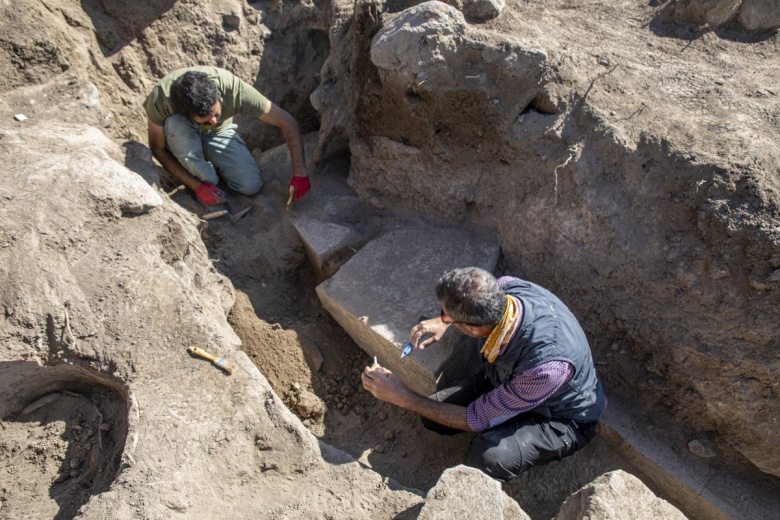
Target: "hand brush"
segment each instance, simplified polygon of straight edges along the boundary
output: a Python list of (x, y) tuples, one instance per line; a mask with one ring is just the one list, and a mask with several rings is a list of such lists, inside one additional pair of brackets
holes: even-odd
[(216, 357), (201, 349), (197, 347), (190, 346), (187, 350), (190, 354), (206, 359), (210, 361), (216, 366), (222, 369), (230, 375), (236, 368), (235, 364), (224, 359)]

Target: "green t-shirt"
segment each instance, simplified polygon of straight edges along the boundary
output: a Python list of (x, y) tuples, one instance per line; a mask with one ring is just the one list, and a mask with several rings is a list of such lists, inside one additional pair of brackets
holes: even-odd
[(199, 66), (175, 70), (160, 80), (151, 91), (144, 104), (148, 118), (156, 125), (163, 126), (166, 118), (176, 113), (170, 99), (170, 93), (173, 82), (188, 71), (197, 71), (206, 73), (215, 84), (219, 92), (222, 109), (219, 121), (213, 131), (219, 132), (232, 123), (232, 117), (239, 113), (259, 117), (264, 114), (267, 106), (268, 100), (253, 87), (230, 72), (220, 68), (204, 66)]

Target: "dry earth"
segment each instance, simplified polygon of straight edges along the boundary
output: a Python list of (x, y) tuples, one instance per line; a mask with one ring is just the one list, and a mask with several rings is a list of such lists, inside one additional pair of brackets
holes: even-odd
[[(418, 2), (243, 2), (227, 0), (105, 1), (5, 0), (0, 31), (3, 182), (0, 211), (4, 321), (0, 333), (0, 384), (7, 399), (0, 410), (0, 518), (187, 518), (194, 510), (205, 517), (322, 518), (416, 518), (424, 494), (446, 469), (461, 462), (469, 437), (440, 438), (423, 429), (416, 418), (362, 393), (358, 375), (369, 359), (321, 307), (314, 290), (319, 280), (283, 208), (287, 170), (268, 171), (263, 193), (251, 199), (230, 193), (229, 209), (253, 208), (240, 222), (197, 220), (206, 210), (152, 165), (145, 138), (144, 95), (159, 77), (180, 65), (213, 64), (231, 69), (294, 114), (314, 139), (315, 175), (351, 185), (365, 200), (348, 224), (380, 232), (414, 218), (486, 225), (502, 234), (505, 256), (500, 270), (529, 277), (563, 294), (583, 318), (610, 391), (636, 396), (639, 409), (669, 417), (681, 427), (669, 439), (699, 440), (724, 463), (767, 473), (760, 485), (773, 490), (778, 483), (778, 332), (780, 137), (778, 36), (774, 31), (747, 32), (735, 21), (719, 26), (653, 2), (508, 2), (501, 16), (484, 24), (470, 24), (438, 6), (433, 27), (407, 9)], [(642, 478), (643, 474), (598, 439), (572, 467), (577, 478), (563, 482), (542, 470), (504, 488), (534, 518), (553, 517), (566, 497), (603, 472), (621, 467)], [(181, 352), (193, 342), (229, 353), (244, 350), (262, 375), (238, 359), (239, 375), (226, 378)], [(391, 54), (402, 46), (381, 30), (403, 19), (430, 39), (432, 54)], [(257, 155), (281, 143), (279, 133), (256, 121), (242, 121), (242, 132)], [(274, 392), (322, 443), (318, 451), (291, 415), (275, 411), (270, 421), (253, 416), (253, 407), (269, 407)], [(115, 181), (129, 191), (119, 197), (89, 174), (124, 180), (114, 163), (128, 166), (149, 192), (128, 180)], [(344, 451), (382, 476), (367, 475), (344, 461), (331, 471), (326, 444)], [(23, 407), (48, 394), (56, 400), (23, 414)], [(230, 510), (215, 510), (216, 498), (233, 502)], [(120, 147), (102, 143), (97, 128)]]

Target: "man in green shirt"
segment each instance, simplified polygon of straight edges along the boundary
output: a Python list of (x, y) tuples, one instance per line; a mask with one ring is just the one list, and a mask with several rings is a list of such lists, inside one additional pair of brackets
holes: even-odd
[(246, 195), (253, 195), (262, 189), (262, 181), (257, 164), (241, 138), (235, 131), (237, 127), (231, 120), (238, 113), (250, 115), (281, 129), (292, 158), (293, 174), (290, 185), (295, 201), (303, 196), (310, 188), (302, 138), (298, 124), (291, 114), (275, 105), (251, 86), (228, 71), (220, 68), (199, 66), (177, 70), (167, 75), (155, 85), (144, 104), (148, 119), (149, 146), (154, 156), (172, 176), (194, 191), (200, 201), (207, 205), (224, 204), (226, 195), (216, 186), (221, 176), (230, 188)]

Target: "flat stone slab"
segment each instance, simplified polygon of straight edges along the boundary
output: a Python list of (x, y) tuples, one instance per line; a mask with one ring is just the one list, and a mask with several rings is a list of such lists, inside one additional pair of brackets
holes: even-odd
[[(384, 219), (372, 208), (363, 203), (352, 189), (345, 185), (349, 170), (349, 161), (332, 160), (316, 168), (310, 164), (311, 190), (302, 198), (285, 207), (284, 215), (292, 225), (304, 246), (306, 253), (319, 281), (330, 277), (358, 250), (373, 236), (377, 234)], [(288, 185), (292, 169), (291, 159), (286, 145), (281, 145), (272, 149), (254, 154), (268, 188), (263, 188), (277, 195), (286, 204), (288, 197)], [(317, 132), (304, 135), (306, 157), (311, 158), (317, 142)]]
[(370, 242), (341, 267), (335, 275), (318, 286), (317, 293), (323, 305), (362, 349), (371, 356), (377, 356), (381, 365), (391, 370), (411, 389), (423, 395), (429, 395), (435, 391), (436, 383), (461, 336), (452, 327), (438, 343), (421, 351), (415, 351), (404, 360), (400, 360), (400, 352), (408, 341), (409, 332), (422, 316), (433, 317), (439, 314), (440, 306), (435, 296), (435, 284), (446, 271), (458, 267), (477, 266), (492, 272), (497, 264), (500, 246), (498, 239), (489, 233), (450, 228), (419, 227), (394, 230)]
[(363, 235), (351, 227), (335, 223), (324, 222), (303, 215), (290, 219), (303, 244), (310, 262), (314, 268), (319, 280), (323, 280), (334, 274), (344, 260), (350, 257), (364, 239)]

